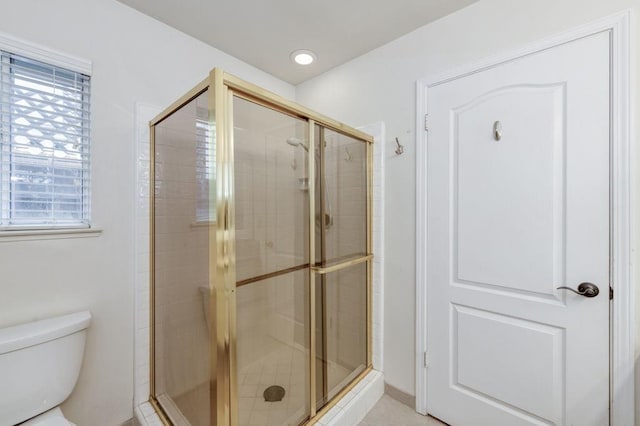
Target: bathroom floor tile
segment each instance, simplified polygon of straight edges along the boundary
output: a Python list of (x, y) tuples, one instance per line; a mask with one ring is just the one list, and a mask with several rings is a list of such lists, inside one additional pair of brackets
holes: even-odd
[(375, 405), (359, 425), (360, 426), (448, 426), (444, 423), (434, 418), (429, 416), (422, 416), (409, 407), (394, 399), (387, 395), (384, 395)]

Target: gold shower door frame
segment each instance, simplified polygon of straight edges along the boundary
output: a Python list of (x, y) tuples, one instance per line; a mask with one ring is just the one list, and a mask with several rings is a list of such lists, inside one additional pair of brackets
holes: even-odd
[[(238, 392), (236, 362), (236, 278), (233, 125), (233, 97), (237, 96), (263, 106), (307, 121), (308, 152), (314, 152), (316, 142), (314, 130), (316, 124), (366, 143), (366, 255), (353, 257), (326, 265), (316, 264), (315, 248), (315, 162), (312, 155), (308, 156), (309, 186), (309, 321), (310, 332), (309, 353), (309, 394), (310, 418), (303, 424), (312, 425), (372, 370), (372, 183), (373, 158), (372, 151), (373, 138), (369, 135), (227, 73), (215, 67), (208, 77), (150, 121), (150, 189), (150, 321), (151, 327), (150, 346), (150, 402), (165, 425), (173, 424), (156, 398), (155, 375), (155, 327), (154, 323), (155, 277), (155, 140), (155, 126), (208, 90), (209, 124), (213, 130), (211, 143), (216, 145), (216, 187), (210, 187), (209, 199), (216, 207), (217, 226), (214, 231), (209, 230), (209, 253), (216, 253), (216, 262), (209, 262), (209, 311), (215, 313), (210, 330), (210, 387), (215, 405), (210, 414), (211, 426), (236, 426), (238, 422)], [(365, 262), (367, 263), (366, 276), (366, 368), (321, 408), (317, 408), (316, 381), (316, 306), (315, 293), (316, 277)], [(323, 178), (324, 170), (320, 170), (319, 179)]]

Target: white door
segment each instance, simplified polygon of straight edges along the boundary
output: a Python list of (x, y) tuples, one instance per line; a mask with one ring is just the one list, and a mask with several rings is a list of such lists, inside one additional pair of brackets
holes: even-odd
[[(428, 94), (429, 129), (428, 134), (427, 283), (428, 413), (454, 426), (575, 425), (607, 425), (609, 421), (609, 73), (609, 32), (603, 32), (490, 68), (430, 88)], [(584, 281), (598, 285), (600, 293), (595, 297), (585, 297), (556, 287), (566, 286), (575, 289)]]

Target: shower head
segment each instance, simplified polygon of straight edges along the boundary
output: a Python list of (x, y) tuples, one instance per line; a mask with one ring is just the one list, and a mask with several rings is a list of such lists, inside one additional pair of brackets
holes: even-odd
[(295, 147), (299, 146), (303, 148), (304, 150), (308, 152), (308, 148), (307, 147), (302, 140), (299, 139), (295, 137), (291, 137), (287, 139), (286, 138), (286, 143), (290, 145)]

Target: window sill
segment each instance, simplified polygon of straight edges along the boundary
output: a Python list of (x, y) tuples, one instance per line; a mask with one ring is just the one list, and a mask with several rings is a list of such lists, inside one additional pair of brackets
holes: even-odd
[(7, 242), (33, 240), (69, 239), (70, 238), (84, 238), (97, 237), (102, 233), (102, 229), (94, 228), (68, 228), (66, 229), (45, 229), (23, 230), (6, 230), (0, 231), (0, 243)]

